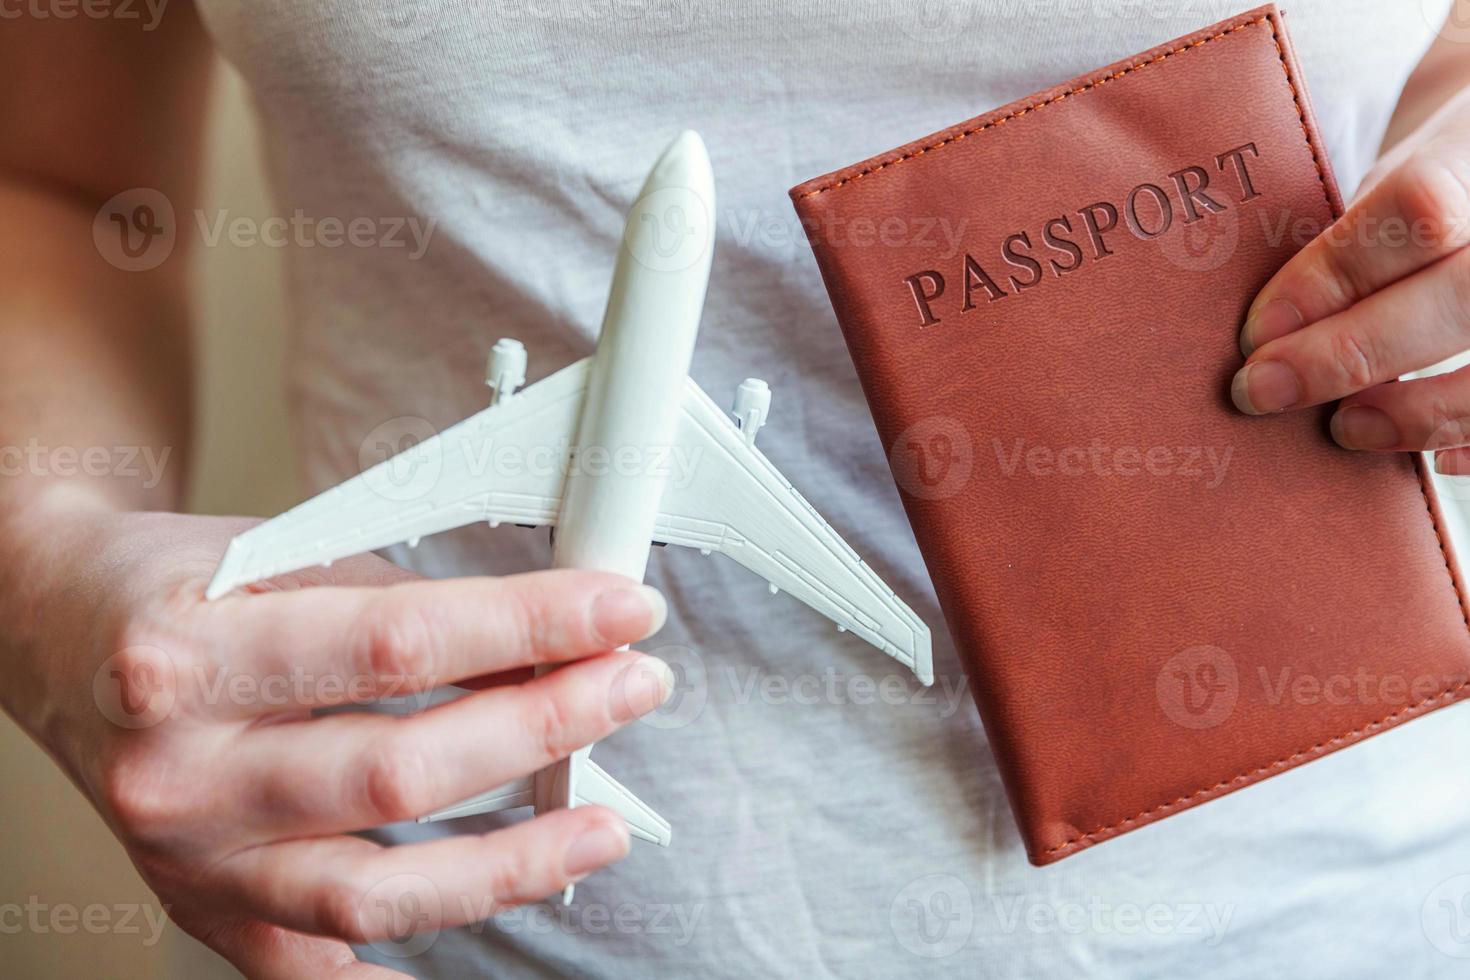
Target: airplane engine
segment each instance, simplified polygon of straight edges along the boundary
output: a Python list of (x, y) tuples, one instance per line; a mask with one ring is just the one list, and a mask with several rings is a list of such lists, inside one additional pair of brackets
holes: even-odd
[(528, 359), (526, 350), (522, 343), (512, 338), (500, 338), (494, 345), (488, 355), (485, 384), (492, 389), (492, 405), (511, 395), (525, 383)]
[(737, 387), (732, 413), (738, 422), (747, 445), (753, 445), (758, 432), (768, 419), (772, 396), (771, 390), (764, 380), (749, 377)]

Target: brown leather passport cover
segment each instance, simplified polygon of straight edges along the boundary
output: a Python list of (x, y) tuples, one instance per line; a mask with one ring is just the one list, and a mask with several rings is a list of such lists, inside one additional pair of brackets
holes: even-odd
[(1327, 436), (1330, 408), (1252, 419), (1231, 408), (1228, 382), (1242, 362), (1236, 336), (1251, 299), (1293, 252), (1342, 210), (1280, 12), (1268, 5), (792, 189), (952, 635), (962, 657), (1032, 863), (1041, 865), (1331, 752), (1466, 696), (1470, 656), (1465, 600), (1421, 455), (1345, 452)]

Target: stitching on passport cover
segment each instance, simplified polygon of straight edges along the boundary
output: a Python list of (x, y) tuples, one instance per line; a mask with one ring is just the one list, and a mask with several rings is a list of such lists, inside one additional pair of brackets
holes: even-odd
[(1358, 737), (1389, 726), (1399, 717), (1433, 707), (1433, 702), (1453, 703), (1456, 695), (1469, 684), (1470, 680), (1461, 680), (1438, 694), (1402, 708), (1379, 720), (1322, 742), (1273, 762), (1204, 788), (1170, 802), (1153, 807), (1134, 816), (1070, 839), (1063, 843), (1042, 851), (1043, 856), (1086, 846), (1115, 831), (1155, 816), (1167, 815), (1170, 811), (1201, 797), (1235, 785), (1248, 785), (1264, 774), (1289, 767), (1322, 750), (1350, 742)]
[[(1301, 128), (1328, 205), (1332, 210), (1322, 158), (1306, 121), (1306, 112), (1277, 29), (1267, 14), (1158, 55), (1042, 101), (1021, 108), (989, 122), (866, 169), (848, 177), (804, 193), (803, 198), (812, 197), (997, 126), (1155, 64), (1253, 26), (1268, 23), (1293, 100)], [(1435, 702), (1449, 702), (1470, 684), (1469, 678), (1453, 684), (1436, 694), (1401, 708), (1380, 719), (1277, 760), (1095, 830), (1077, 836), (1041, 852), (1044, 857), (1083, 847), (1111, 833), (1168, 812), (1229, 787), (1254, 782), (1258, 777), (1288, 767), (1327, 748), (1338, 746), (1392, 724), (1397, 719), (1435, 706)], [(1446, 549), (1444, 534), (1430, 501), (1425, 466), (1421, 458), (1415, 464), (1424, 501), (1467, 632), (1470, 632), (1470, 610)]]
[[(804, 193), (801, 198), (812, 197), (937, 149), (966, 138), (971, 135), (1002, 125), (1011, 120), (1088, 91), (1172, 57), (1220, 39), (1241, 30), (1266, 22), (1268, 17), (1263, 16), (1229, 28), (1219, 33), (1162, 53), (1147, 61), (1136, 63), (1103, 77), (1037, 103), (1025, 106), (1004, 116), (859, 172), (851, 176)], [(1321, 180), (1321, 166), (1313, 146), (1312, 153)], [(1296, 91), (1294, 82), (1292, 88), (1294, 100)], [(1302, 111), (1298, 102), (1299, 116)]]

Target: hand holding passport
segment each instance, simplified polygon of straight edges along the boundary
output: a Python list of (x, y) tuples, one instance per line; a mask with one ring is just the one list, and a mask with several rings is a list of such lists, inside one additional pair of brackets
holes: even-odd
[[(1328, 438), (1330, 407), (1251, 419), (1230, 405), (1230, 380), (1242, 363), (1236, 337), (1252, 299), (1303, 243), (1301, 229), (1323, 230), (1343, 211), (1280, 12), (1268, 5), (792, 189), (791, 196), (804, 223), (975, 696), (1032, 862), (1041, 865), (1321, 756), (1464, 697), (1470, 689), (1470, 623), (1460, 578), (1421, 455), (1348, 453)], [(820, 230), (858, 221), (898, 230), (940, 220), (965, 230), (957, 250), (923, 236), (888, 235), (883, 248), (824, 238)], [(1325, 697), (1339, 678), (1375, 678), (1367, 696)], [(1188, 478), (1183, 459), (1225, 461), (1211, 479)]]

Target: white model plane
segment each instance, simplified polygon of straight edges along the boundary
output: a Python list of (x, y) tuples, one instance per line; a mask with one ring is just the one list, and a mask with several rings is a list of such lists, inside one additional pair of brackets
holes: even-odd
[[(655, 163), (627, 220), (596, 353), (517, 393), (525, 378), (526, 352), (519, 342), (502, 338), (490, 352), (486, 383), (493, 391), (491, 407), (232, 540), (206, 594), (210, 600), (251, 582), (478, 522), (554, 526), (553, 567), (607, 570), (642, 581), (653, 542), (723, 553), (802, 601), (911, 669), (924, 684), (932, 683), (930, 631), (832, 529), (753, 444), (768, 415), (771, 393), (765, 382), (749, 378), (737, 388), (732, 421), (688, 376), (712, 259), (715, 215), (713, 179), (705, 147), (695, 132), (685, 131)], [(589, 759), (590, 745), (552, 767), (420, 819), (439, 820), (530, 805), (536, 812), (591, 803), (611, 807), (626, 819), (633, 836), (666, 846), (672, 837), (670, 825)], [(670, 481), (669, 457), (676, 449), (690, 466)]]

